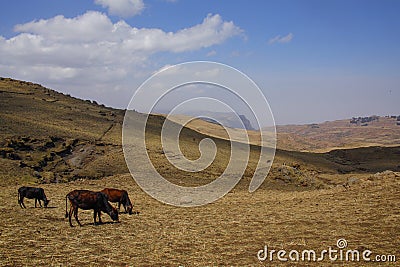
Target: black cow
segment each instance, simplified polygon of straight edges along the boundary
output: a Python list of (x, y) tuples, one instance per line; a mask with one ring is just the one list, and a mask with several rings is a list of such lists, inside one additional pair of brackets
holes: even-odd
[(23, 186), (18, 189), (18, 202), (21, 207), (22, 208), (26, 208), (23, 201), (25, 197), (29, 199), (35, 199), (35, 207), (37, 206), (37, 202), (39, 202), (40, 207), (42, 207), (41, 203), (41, 199), (44, 203), (44, 207), (48, 207), (47, 206), (50, 201), (50, 200), (47, 199), (43, 188), (27, 187)]
[[(87, 190), (74, 190), (66, 195), (66, 211), (65, 218), (69, 217), (69, 222), (71, 227), (73, 227), (71, 220), (73, 214), (80, 227), (83, 225), (79, 222), (78, 215), (78, 208), (85, 210), (94, 209), (94, 223), (96, 226), (96, 220), (97, 214), (99, 219), (99, 223), (102, 223), (100, 215), (102, 211), (106, 213), (110, 216), (113, 221), (118, 221), (118, 211), (108, 202), (108, 198), (104, 193), (100, 192), (95, 192)], [(70, 203), (70, 208), (69, 213), (67, 210), (68, 199)]]

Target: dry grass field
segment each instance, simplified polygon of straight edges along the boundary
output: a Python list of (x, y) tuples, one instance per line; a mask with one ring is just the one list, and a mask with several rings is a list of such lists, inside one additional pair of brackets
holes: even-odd
[[(273, 266), (280, 265), (280, 261), (260, 262), (257, 258), (257, 252), (266, 245), (272, 249), (298, 250), (311, 249), (318, 251), (336, 246), (336, 241), (340, 238), (345, 238), (348, 242), (348, 249), (371, 250), (374, 254), (395, 254), (399, 257), (400, 235), (400, 199), (398, 194), (400, 190), (400, 174), (390, 173), (379, 175), (365, 175), (357, 176), (358, 182), (346, 189), (342, 185), (320, 190), (290, 191), (275, 190), (264, 187), (252, 194), (248, 193), (246, 189), (247, 182), (240, 183), (237, 188), (223, 198), (213, 204), (194, 208), (181, 208), (165, 205), (153, 199), (140, 190), (129, 175), (120, 175), (97, 180), (76, 181), (64, 184), (51, 184), (43, 185), (51, 201), (48, 208), (35, 208), (32, 200), (26, 200), (27, 209), (21, 209), (18, 205), (16, 196), (17, 186), (5, 186), (1, 188), (0, 207), (2, 218), (0, 225), (0, 266)], [(127, 189), (134, 204), (134, 210), (141, 213), (133, 215), (120, 214), (120, 223), (111, 223), (111, 219), (104, 213), (102, 217), (105, 224), (93, 226), (92, 211), (80, 211), (80, 217), (83, 227), (78, 226), (71, 228), (64, 217), (65, 209), (65, 195), (73, 189), (82, 188), (97, 190), (110, 186)], [(327, 261), (321, 262), (290, 262), (290, 266), (396, 266), (396, 263), (334, 262)]]
[[(326, 261), (320, 262), (298, 262), (280, 263), (275, 256), (275, 261), (259, 261), (256, 253), (266, 245), (273, 250), (310, 250), (321, 251), (330, 247), (335, 248), (338, 238), (346, 238), (349, 249), (371, 250), (373, 255), (384, 254), (400, 256), (400, 149), (395, 138), (392, 145), (334, 150), (323, 153), (315, 153), (278, 149), (270, 173), (260, 188), (251, 195), (247, 190), (259, 157), (259, 147), (253, 143), (247, 168), (238, 185), (224, 197), (209, 205), (193, 208), (178, 208), (158, 202), (142, 191), (128, 173), (122, 152), (121, 129), (124, 112), (67, 96), (33, 83), (0, 78), (0, 215), (0, 266), (280, 266), (397, 266), (394, 262), (381, 263)], [(218, 148), (216, 160), (202, 172), (187, 174), (168, 163), (160, 141), (160, 133), (165, 117), (151, 115), (146, 130), (147, 151), (158, 172), (175, 184), (193, 186), (209, 183), (223, 172), (230, 156), (230, 143), (219, 137), (223, 132), (210, 136), (195, 129), (183, 128), (180, 137), (181, 150), (187, 158), (196, 159), (200, 154), (198, 147), (200, 140), (211, 136)], [(65, 195), (75, 189), (101, 190), (105, 187), (127, 189), (138, 215), (120, 214), (120, 222), (113, 224), (107, 214), (103, 214), (104, 225), (93, 225), (93, 211), (78, 211), (83, 227), (70, 227), (65, 217)], [(17, 188), (23, 185), (42, 186), (51, 201), (48, 208), (34, 208), (34, 200), (25, 199), (26, 209), (20, 209), (17, 199)], [(137, 120), (145, 115), (136, 113)], [(388, 130), (387, 141), (392, 133)], [(324, 139), (321, 132), (318, 138)]]

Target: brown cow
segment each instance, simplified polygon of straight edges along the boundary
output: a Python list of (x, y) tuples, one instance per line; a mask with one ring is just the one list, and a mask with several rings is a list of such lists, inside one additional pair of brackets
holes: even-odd
[(110, 188), (106, 188), (101, 191), (102, 192), (108, 196), (108, 200), (111, 202), (116, 203), (117, 201), (118, 205), (118, 210), (120, 210), (121, 203), (124, 206), (125, 212), (129, 213), (130, 215), (134, 212), (132, 212), (133, 207), (126, 190), (122, 190)]
[[(100, 215), (102, 211), (106, 213), (110, 216), (113, 221), (118, 221), (118, 211), (108, 202), (108, 198), (104, 193), (100, 192), (95, 192), (87, 190), (74, 190), (66, 195), (66, 211), (65, 218), (69, 217), (69, 222), (71, 227), (73, 227), (71, 220), (73, 214), (80, 227), (82, 225), (78, 219), (78, 208), (85, 210), (94, 209), (94, 223), (96, 226), (96, 216), (98, 215), (100, 225), (102, 223)], [(67, 198), (70, 203), (70, 207), (69, 214), (67, 211)]]

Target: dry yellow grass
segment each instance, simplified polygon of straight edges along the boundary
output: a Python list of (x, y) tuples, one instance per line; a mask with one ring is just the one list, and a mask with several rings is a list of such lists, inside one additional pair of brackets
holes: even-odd
[[(277, 266), (279, 262), (260, 262), (255, 254), (267, 244), (271, 249), (299, 250), (312, 249), (318, 251), (336, 246), (337, 239), (344, 238), (348, 241), (349, 249), (371, 249), (374, 254), (396, 254), (399, 258), (400, 182), (399, 174), (389, 173), (388, 175), (358, 176), (359, 182), (346, 189), (340, 186), (329, 189), (298, 192), (273, 190), (263, 187), (251, 195), (246, 189), (247, 182), (242, 183), (233, 191), (215, 203), (201, 207), (191, 208), (181, 208), (165, 205), (153, 199), (140, 190), (129, 175), (121, 175), (94, 181), (77, 181), (64, 184), (55, 184), (43, 185), (51, 201), (48, 209), (34, 208), (33, 201), (26, 200), (27, 209), (21, 209), (17, 202), (17, 186), (6, 186), (1, 188), (0, 207), (2, 218), (0, 222), (0, 266)], [(80, 188), (99, 190), (105, 187), (126, 188), (134, 204), (134, 210), (141, 213), (137, 215), (120, 214), (120, 223), (112, 223), (108, 215), (102, 214), (105, 224), (97, 226), (92, 225), (92, 211), (80, 211), (80, 219), (84, 226), (71, 228), (64, 217), (65, 207), (65, 194), (74, 189)], [(316, 263), (304, 262), (291, 262), (290, 266), (368, 266), (366, 262), (350, 263), (324, 261)], [(370, 266), (396, 266), (396, 263), (376, 264)]]

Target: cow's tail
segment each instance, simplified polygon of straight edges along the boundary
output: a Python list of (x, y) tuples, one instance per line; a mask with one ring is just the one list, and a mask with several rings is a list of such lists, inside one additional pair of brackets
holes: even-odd
[(18, 189), (18, 204), (21, 205), (20, 195), (20, 191)]
[(65, 199), (65, 205), (66, 209), (65, 218), (68, 218), (68, 206), (67, 208), (68, 204), (68, 194)]

